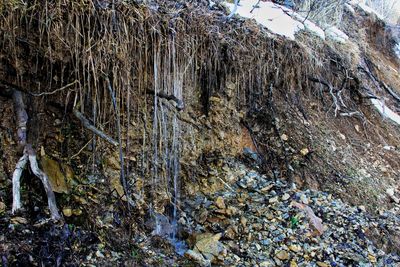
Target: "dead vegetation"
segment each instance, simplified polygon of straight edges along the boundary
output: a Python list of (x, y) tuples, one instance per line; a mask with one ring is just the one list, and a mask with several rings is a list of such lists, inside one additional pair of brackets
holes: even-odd
[[(176, 128), (172, 128), (172, 122), (178, 119), (181, 138), (181, 164), (184, 184), (198, 183), (204, 175), (196, 163), (206, 168), (208, 160), (222, 156), (237, 156), (239, 149), (233, 144), (250, 143), (263, 156), (262, 167), (270, 177), (289, 179), (304, 186), (335, 190), (340, 187), (344, 192), (335, 192), (351, 201), (355, 190), (360, 195), (355, 204), (362, 202), (366, 192), (348, 185), (357, 184), (349, 178), (349, 166), (361, 167), (369, 164), (351, 157), (360, 157), (368, 150), (367, 141), (374, 145), (385, 143), (398, 147), (397, 127), (382, 122), (366, 103), (370, 96), (365, 81), (356, 64), (364, 54), (354, 47), (345, 47), (315, 40), (304, 34), (300, 43), (273, 36), (253, 22), (237, 18), (226, 24), (224, 12), (216, 10), (212, 12), (200, 4), (159, 1), (149, 6), (117, 1), (115, 6), (100, 7), (92, 1), (40, 0), (24, 4), (5, 0), (0, 8), (0, 71), (1, 91), (9, 85), (19, 88), (31, 105), (27, 112), (33, 117), (50, 109), (62, 115), (62, 127), (81, 127), (76, 135), (66, 138), (69, 146), (58, 145), (53, 147), (62, 161), (74, 166), (76, 172), (83, 176), (101, 173), (108, 179), (112, 190), (125, 205), (122, 209), (127, 213), (129, 205), (140, 218), (151, 207), (164, 213), (177, 197), (171, 190), (170, 172), (172, 162), (167, 160)], [(42, 145), (48, 151), (46, 133), (32, 123), (30, 141), (37, 151)], [(398, 157), (398, 152), (391, 151), (383, 161), (387, 163)], [(371, 202), (376, 206), (383, 201), (371, 197)], [(388, 175), (391, 179), (398, 173), (394, 170)], [(377, 159), (373, 151), (368, 159)], [(114, 180), (115, 175), (119, 177), (119, 186)], [(330, 150), (333, 142), (336, 150)]]

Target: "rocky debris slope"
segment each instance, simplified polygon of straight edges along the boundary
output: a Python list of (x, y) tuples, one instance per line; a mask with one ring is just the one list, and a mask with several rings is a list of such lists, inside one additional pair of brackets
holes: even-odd
[(367, 212), (363, 206), (353, 207), (346, 204), (327, 193), (307, 190), (302, 191), (279, 180), (275, 181), (237, 163), (232, 171), (225, 166), (227, 171), (220, 178), (230, 180), (225, 189), (212, 194), (201, 192), (192, 200), (186, 200), (184, 210), (188, 211), (179, 222), (187, 228), (203, 234), (193, 234), (192, 250), (187, 251), (186, 256), (193, 259), (206, 266), (211, 262), (227, 266), (396, 266), (400, 265), (399, 244), (394, 237), (400, 230), (400, 219), (399, 206), (390, 211), (383, 211), (380, 216), (373, 216)]

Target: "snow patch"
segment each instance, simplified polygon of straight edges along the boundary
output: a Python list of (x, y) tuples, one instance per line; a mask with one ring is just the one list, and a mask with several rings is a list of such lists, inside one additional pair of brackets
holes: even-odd
[(371, 99), (372, 104), (376, 107), (379, 112), (383, 117), (388, 118), (393, 121), (400, 125), (400, 116), (395, 112), (390, 109), (382, 100), (376, 99)]
[[(236, 13), (245, 18), (255, 19), (259, 23), (274, 33), (283, 36), (292, 40), (295, 40), (295, 34), (301, 30), (306, 30), (314, 34), (322, 39), (325, 39), (325, 35), (324, 31), (312, 22), (303, 18), (302, 16), (283, 6), (269, 2), (260, 2), (257, 8), (253, 6), (258, 2), (255, 0), (242, 0), (238, 6)], [(226, 3), (232, 13), (234, 9), (234, 4), (230, 3)]]
[(395, 53), (400, 60), (400, 43), (397, 43), (395, 47), (394, 48)]
[(308, 20), (307, 19), (304, 23), (306, 29), (310, 32), (314, 34), (324, 40), (325, 40), (325, 32), (319, 27), (314, 23)]
[(340, 43), (345, 43), (349, 38), (345, 33), (336, 27), (332, 26), (326, 29), (325, 28), (325, 33), (327, 38)]
[[(260, 2), (259, 7), (255, 8), (253, 7), (256, 1), (246, 0), (242, 0), (239, 5), (237, 9), (237, 14), (245, 18), (255, 19), (259, 23), (267, 28), (274, 33), (280, 35), (284, 36), (292, 40), (296, 39), (295, 38), (295, 33), (300, 30), (304, 29), (304, 25), (298, 21), (295, 20), (287, 14), (285, 12), (287, 9), (282, 6), (275, 4), (271, 2)], [(226, 3), (232, 12), (234, 8), (234, 4)]]
[(325, 33), (321, 28), (311, 21), (306, 19), (297, 13), (293, 12), (292, 17), (293, 17), (297, 20), (303, 22), (305, 29), (306, 30), (311, 33), (319, 37), (324, 40), (325, 40)]

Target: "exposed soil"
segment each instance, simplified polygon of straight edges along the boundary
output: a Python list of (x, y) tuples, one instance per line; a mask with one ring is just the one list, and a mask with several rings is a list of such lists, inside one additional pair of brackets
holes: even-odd
[[(343, 23), (353, 23), (345, 29), (351, 40), (345, 45), (319, 40), (302, 32), (295, 42), (272, 35), (253, 21), (238, 19), (224, 21), (224, 10), (218, 7), (211, 11), (203, 3), (155, 1), (148, 5), (118, 3), (115, 14), (108, 9), (86, 3), (43, 1), (48, 4), (45, 10), (37, 4), (1, 6), (0, 13), (4, 18), (0, 24), (0, 82), (7, 82), (23, 92), (29, 118), (28, 137), (40, 159), (40, 166), (52, 173), (51, 183), (57, 183), (56, 200), (64, 221), (48, 222), (46, 195), (39, 180), (28, 171), (23, 172), (21, 193), (24, 211), (11, 215), (12, 195), (11, 178), (20, 153), (16, 148), (16, 121), (12, 100), (0, 91), (0, 254), (4, 266), (53, 265), (197, 266), (192, 261), (178, 255), (166, 239), (152, 235), (154, 228), (154, 211), (170, 214), (174, 203), (169, 158), (172, 154), (172, 131), (168, 122), (179, 120), (179, 146), (180, 201), (187, 202), (178, 210), (181, 215), (179, 238), (187, 240), (191, 250), (199, 233), (221, 234), (225, 247), (237, 239), (246, 244), (253, 241), (245, 230), (231, 242), (221, 221), (236, 225), (241, 218), (219, 213), (215, 220), (198, 222), (196, 217), (215, 212), (217, 197), (226, 194), (231, 204), (249, 216), (269, 203), (241, 205), (226, 192), (233, 188), (261, 197), (262, 193), (239, 189), (236, 183), (242, 179), (242, 174), (232, 174), (232, 162), (246, 167), (245, 172), (256, 172), (263, 182), (286, 185), (275, 194), (281, 198), (285, 191), (296, 197), (302, 192), (325, 200), (328, 212), (338, 214), (347, 209), (343, 217), (375, 218), (361, 233), (367, 237), (353, 242), (366, 250), (373, 243), (371, 256), (361, 255), (372, 266), (389, 260), (395, 262), (400, 249), (398, 221), (390, 219), (390, 226), (378, 227), (373, 222), (381, 222), (381, 215), (398, 219), (399, 205), (395, 199), (400, 197), (400, 126), (382, 118), (370, 103), (369, 92), (384, 98), (387, 105), (399, 113), (400, 103), (359, 68), (365, 66), (380, 81), (400, 94), (399, 61), (391, 50), (392, 38), (381, 21), (367, 16), (347, 14)], [(81, 121), (72, 114), (74, 109), (79, 110), (98, 129), (121, 143), (119, 149), (83, 127)], [(176, 87), (182, 88), (183, 110), (177, 109), (176, 102), (157, 96), (154, 89), (164, 90), (165, 95), (177, 93)], [(257, 262), (263, 250), (251, 257), (231, 247), (229, 251), (236, 254), (244, 265)], [(335, 117), (335, 103), (324, 81), (328, 82), (338, 96), (342, 90), (342, 107)], [(324, 215), (322, 204), (315, 202), (313, 207), (322, 211), (318, 214), (334, 228), (345, 226)], [(222, 265), (234, 264), (235, 258), (218, 255), (215, 262)], [(126, 197), (121, 178), (121, 154), (124, 160), (123, 168), (130, 196)], [(329, 256), (302, 261), (298, 255), (292, 259), (305, 264), (328, 261)], [(201, 210), (188, 204), (202, 196), (210, 199), (201, 203)], [(331, 235), (305, 242), (330, 242)], [(337, 263), (348, 263), (356, 261), (339, 255)], [(115, 93), (117, 107), (113, 108), (111, 92)], [(331, 206), (331, 199), (340, 203), (340, 209)], [(290, 202), (283, 202), (294, 215)], [(387, 189), (394, 189), (394, 196), (388, 195)], [(329, 201), (321, 196), (331, 194)]]

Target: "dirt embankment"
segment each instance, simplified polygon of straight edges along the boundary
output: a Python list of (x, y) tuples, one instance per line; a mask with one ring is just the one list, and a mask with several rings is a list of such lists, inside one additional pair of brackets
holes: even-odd
[[(98, 233), (102, 242), (119, 244), (125, 239), (130, 250), (138, 248), (128, 242), (127, 236), (135, 232), (138, 238), (151, 231), (146, 227), (150, 206), (163, 213), (171, 210), (171, 163), (167, 159), (176, 150), (175, 138), (179, 128), (181, 197), (189, 199), (199, 191), (217, 192), (224, 184), (211, 174), (210, 166), (220, 159), (234, 158), (244, 162), (243, 149), (257, 159), (249, 163), (272, 179), (280, 179), (296, 183), (298, 187), (326, 190), (354, 205), (361, 205), (374, 212), (394, 208), (396, 203), (385, 192), (398, 184), (400, 165), (400, 127), (383, 118), (370, 104), (370, 94), (387, 98), (388, 105), (398, 112), (399, 104), (382, 84), (400, 92), (399, 63), (391, 49), (392, 42), (382, 22), (368, 16), (347, 14), (344, 21), (350, 41), (344, 45), (320, 40), (304, 32), (294, 41), (272, 35), (253, 21), (238, 19), (225, 23), (223, 9), (211, 11), (203, 4), (179, 3), (172, 1), (159, 1), (148, 6), (118, 3), (115, 8), (98, 6), (89, 1), (43, 1), (24, 5), (11, 2), (0, 7), (0, 81), (11, 85), (24, 93), (29, 116), (28, 137), (38, 153), (54, 173), (53, 182), (65, 180), (56, 196), (67, 221)], [(11, 99), (1, 96), (0, 101), (0, 152), (3, 159), (0, 164), (0, 203), (4, 203), (6, 214), (11, 206), (11, 176), (19, 156), (15, 148), (15, 123)], [(81, 121), (73, 115), (73, 110), (79, 110), (93, 125), (112, 138), (121, 141), (125, 178), (135, 206), (128, 210), (124, 189), (119, 180), (121, 166), (119, 151), (103, 139), (82, 127)], [(34, 216), (43, 217), (45, 204), (39, 184), (33, 181), (21, 195)], [(184, 100), (184, 110), (177, 109), (178, 100)], [(56, 235), (63, 235), (68, 230), (58, 229)], [(116, 239), (105, 234), (110, 232), (116, 233)]]

